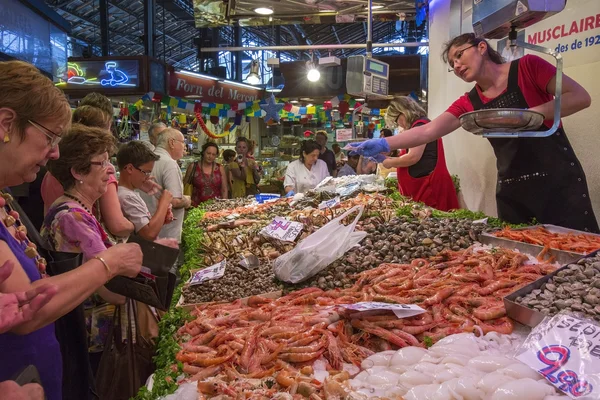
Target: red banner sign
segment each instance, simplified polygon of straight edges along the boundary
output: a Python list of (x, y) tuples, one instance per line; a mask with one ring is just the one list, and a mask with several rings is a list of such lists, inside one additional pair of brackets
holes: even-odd
[(254, 89), (226, 83), (196, 76), (186, 74), (179, 72), (175, 72), (170, 74), (168, 96), (192, 99), (197, 99), (204, 102), (223, 104), (235, 104), (258, 100), (263, 97), (263, 91), (260, 89)]

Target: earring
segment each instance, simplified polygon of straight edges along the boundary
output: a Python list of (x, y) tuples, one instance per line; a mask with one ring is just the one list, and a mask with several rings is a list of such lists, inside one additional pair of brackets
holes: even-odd
[(10, 142), (10, 138), (7, 133), (6, 135), (5, 133), (4, 139), (3, 137), (3, 141), (5, 144)]
[(83, 184), (83, 181), (81, 180), (79, 180), (79, 184)]

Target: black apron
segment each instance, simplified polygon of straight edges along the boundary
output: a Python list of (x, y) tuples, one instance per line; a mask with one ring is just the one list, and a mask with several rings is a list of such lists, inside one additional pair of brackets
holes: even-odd
[[(530, 223), (534, 218), (538, 222), (593, 232), (600, 232), (592, 207), (584, 171), (571, 146), (563, 128), (559, 127), (553, 135), (545, 138), (489, 138), (497, 159), (498, 178), (496, 195), (498, 215), (500, 219), (510, 223)], [(530, 109), (518, 85), (518, 72), (519, 60), (511, 61), (507, 91), (488, 103), (484, 105), (474, 87), (469, 93), (469, 98), (475, 110), (499, 108), (515, 108)], [(543, 125), (537, 130), (546, 131), (547, 127)]]

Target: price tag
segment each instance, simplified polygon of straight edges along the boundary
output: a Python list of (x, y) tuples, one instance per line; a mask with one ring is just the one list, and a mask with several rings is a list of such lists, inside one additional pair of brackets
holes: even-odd
[(359, 311), (386, 310), (393, 311), (395, 315), (399, 318), (406, 318), (418, 315), (423, 313), (426, 311), (424, 309), (416, 305), (396, 304), (377, 302), (359, 302), (353, 304), (339, 305), (342, 307), (350, 310)]
[(303, 229), (303, 224), (298, 222), (293, 222), (281, 217), (275, 217), (275, 219), (267, 226), (261, 230), (261, 233), (279, 240), (293, 242)]
[(599, 392), (600, 356), (600, 327), (572, 316), (563, 314), (559, 314), (550, 321), (548, 329), (535, 329), (526, 340), (526, 350), (520, 354), (516, 358), (542, 374), (550, 383), (573, 399), (582, 398), (597, 398)]
[(191, 278), (190, 285), (197, 285), (202, 283), (208, 280), (212, 280), (221, 278), (224, 274), (226, 266), (226, 260), (221, 261), (221, 262), (210, 267), (205, 268), (199, 271), (195, 272)]
[(340, 204), (341, 201), (339, 196), (329, 200), (324, 201), (319, 204), (318, 209), (320, 209), (333, 208)]

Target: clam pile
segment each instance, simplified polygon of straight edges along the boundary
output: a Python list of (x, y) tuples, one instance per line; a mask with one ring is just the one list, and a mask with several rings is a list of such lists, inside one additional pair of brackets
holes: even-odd
[(536, 289), (524, 296), (518, 297), (515, 301), (520, 304), (550, 316), (554, 315), (563, 310), (567, 311), (600, 321), (600, 255), (584, 258), (576, 263), (570, 264), (560, 270), (539, 289)]
[(270, 263), (261, 263), (258, 267), (248, 270), (241, 267), (228, 261), (224, 276), (219, 279), (207, 281), (201, 284), (192, 286), (184, 286), (182, 292), (186, 304), (192, 304), (216, 301), (230, 301), (255, 295), (281, 290), (283, 286), (274, 276)]
[(360, 247), (353, 248), (346, 255), (318, 274), (314, 277), (290, 288), (316, 286), (326, 290), (336, 288), (350, 288), (354, 282), (352, 276), (360, 272), (377, 267), (382, 263), (405, 263), (417, 258), (426, 258), (437, 255), (441, 251), (445, 249), (457, 250), (468, 247), (476, 241), (478, 236), (488, 226), (480, 224), (474, 224), (468, 220), (446, 219), (435, 219), (415, 220), (404, 216), (394, 218), (388, 222), (382, 224), (377, 217), (367, 218), (359, 224), (358, 228), (367, 231), (368, 235), (361, 243)]

